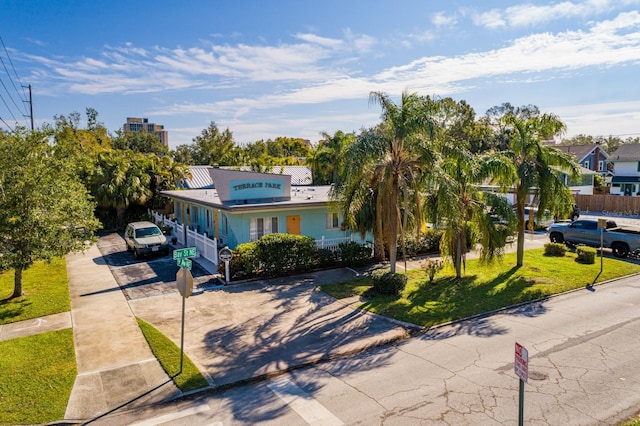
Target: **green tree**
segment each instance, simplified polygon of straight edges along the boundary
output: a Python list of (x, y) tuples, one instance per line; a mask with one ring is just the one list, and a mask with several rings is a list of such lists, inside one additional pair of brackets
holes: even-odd
[(23, 296), (22, 283), (22, 273), (38, 260), (48, 260), (75, 251), (81, 251), (85, 246), (85, 240), (90, 239), (99, 225), (93, 214), (94, 206), (85, 187), (79, 179), (75, 161), (64, 155), (64, 151), (56, 151), (56, 145), (51, 143), (52, 131), (27, 131), (19, 127), (13, 132), (0, 134), (0, 267), (13, 268), (15, 272), (13, 297)]
[(114, 150), (98, 154), (90, 183), (91, 191), (100, 207), (112, 208), (116, 209), (117, 225), (123, 225), (126, 208), (133, 203), (143, 205), (151, 198), (153, 194), (150, 188), (151, 182), (151, 176), (149, 172), (149, 160), (142, 154), (131, 155), (130, 151)]
[[(579, 166), (571, 155), (562, 152), (550, 146), (541, 145), (541, 141), (556, 135), (560, 135), (565, 131), (566, 125), (554, 114), (541, 114), (536, 107), (527, 106), (508, 111), (500, 120), (503, 126), (502, 131), (507, 137), (509, 144), (509, 150), (505, 152), (511, 159), (516, 168), (517, 177), (513, 186), (515, 201), (515, 209), (518, 222), (517, 235), (517, 266), (523, 266), (524, 248), (524, 238), (526, 226), (525, 207), (531, 195), (538, 209), (538, 216), (542, 216), (546, 210), (557, 211), (568, 208), (573, 201), (571, 192), (558, 172), (560, 170), (567, 172), (573, 177), (577, 177), (579, 173)], [(529, 218), (532, 226), (533, 218)]]
[(233, 150), (235, 146), (232, 133), (227, 129), (221, 132), (215, 123), (211, 122), (209, 126), (201, 132), (201, 134), (193, 139), (194, 144), (193, 159), (195, 165), (217, 165), (226, 166), (231, 165)]
[(444, 157), (440, 164), (441, 173), (436, 194), (438, 216), (443, 218), (444, 232), (441, 241), (441, 253), (452, 258), (457, 278), (461, 277), (468, 244), (467, 237), (473, 229), (480, 235), (481, 251), (481, 260), (490, 261), (502, 252), (508, 234), (515, 229), (516, 217), (507, 200), (493, 193), (481, 191), (479, 185), (486, 182), (512, 182), (515, 177), (515, 170), (509, 159), (500, 153), (492, 152), (477, 154), (470, 152), (463, 140), (443, 145), (442, 153)]
[(323, 139), (319, 142), (317, 147), (307, 159), (307, 163), (312, 170), (314, 184), (319, 185), (323, 185), (336, 182), (342, 171), (341, 169), (344, 164), (344, 156), (342, 155), (349, 146), (353, 144), (356, 138), (354, 133), (350, 133), (346, 134), (341, 131), (336, 131), (333, 136), (325, 132), (321, 133)]
[[(375, 215), (374, 235), (378, 244), (386, 248), (389, 254), (391, 271), (395, 272), (397, 255), (398, 233), (404, 238), (404, 232), (408, 223), (409, 210), (415, 207), (419, 230), (421, 217), (418, 186), (435, 160), (435, 153), (428, 141), (433, 131), (434, 125), (430, 108), (434, 105), (429, 99), (422, 98), (415, 94), (403, 93), (400, 105), (396, 105), (387, 94), (373, 91), (370, 95), (370, 102), (382, 106), (382, 123), (377, 128), (362, 132), (346, 152), (346, 156), (349, 160), (349, 165), (334, 187), (333, 194), (345, 216), (348, 225), (353, 229), (357, 228), (356, 220), (364, 205), (369, 204), (371, 212)], [(412, 196), (414, 202), (408, 203)]]

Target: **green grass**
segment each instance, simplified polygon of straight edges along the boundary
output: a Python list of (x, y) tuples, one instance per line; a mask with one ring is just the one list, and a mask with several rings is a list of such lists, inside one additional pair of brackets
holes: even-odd
[(14, 339), (0, 342), (0, 424), (41, 424), (63, 419), (69, 398), (77, 374), (72, 329), (59, 330), (27, 337)]
[(13, 292), (14, 286), (14, 272), (11, 270), (0, 273), (0, 324), (5, 324), (39, 317), (57, 313), (69, 311), (70, 307), (66, 262), (64, 258), (56, 258), (50, 263), (39, 261), (23, 272), (23, 290), (24, 296), (13, 299), (9, 299)]
[(204, 388), (209, 385), (196, 366), (185, 354), (183, 360), (183, 369), (182, 373), (178, 375), (180, 363), (180, 348), (164, 335), (150, 324), (139, 318), (137, 318), (138, 323), (151, 349), (163, 368), (172, 379), (178, 388), (183, 392)]
[[(544, 249), (525, 250), (523, 267), (516, 268), (515, 252), (505, 255), (502, 260), (491, 265), (481, 265), (478, 260), (469, 260), (462, 279), (457, 281), (450, 267), (440, 271), (433, 283), (429, 285), (426, 273), (421, 270), (408, 270), (408, 283), (401, 297), (373, 295), (361, 307), (372, 312), (427, 327), (451, 321), (578, 288), (622, 276), (640, 272), (640, 265), (609, 258), (604, 259), (603, 272), (600, 276), (600, 257), (596, 258), (596, 264), (586, 265), (575, 262), (575, 253), (567, 253), (563, 258), (543, 256)], [(370, 277), (322, 286), (322, 290), (337, 298), (364, 294), (373, 285)]]

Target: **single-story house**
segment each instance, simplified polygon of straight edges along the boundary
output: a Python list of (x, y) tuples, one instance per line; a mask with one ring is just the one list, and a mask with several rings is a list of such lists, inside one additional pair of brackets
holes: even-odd
[[(318, 241), (354, 241), (365, 244), (358, 234), (345, 229), (340, 213), (330, 207), (329, 193), (332, 186), (292, 186), (292, 176), (284, 174), (262, 173), (225, 169), (208, 166), (192, 166), (192, 181), (198, 179), (204, 187), (196, 189), (181, 189), (161, 192), (173, 201), (175, 218), (179, 224), (217, 241), (220, 246), (225, 245), (233, 249), (239, 244), (256, 240), (268, 233), (286, 233), (310, 236)], [(212, 184), (210, 186), (205, 173)]]
[(640, 195), (640, 144), (628, 143), (621, 146), (609, 156), (608, 162), (613, 164), (613, 175), (611, 182), (610, 195), (624, 195), (629, 196), (636, 195)]

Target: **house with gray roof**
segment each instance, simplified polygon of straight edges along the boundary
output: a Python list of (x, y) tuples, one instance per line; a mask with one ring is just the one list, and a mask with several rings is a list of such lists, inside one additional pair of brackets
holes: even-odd
[(596, 143), (595, 144), (585, 145), (571, 145), (567, 146), (555, 145), (553, 147), (558, 149), (563, 152), (573, 155), (580, 166), (600, 174), (601, 176), (606, 177), (609, 172), (607, 160), (609, 159), (610, 155), (602, 148), (600, 144)]
[(613, 165), (613, 176), (611, 182), (610, 194), (615, 195), (624, 195), (629, 196), (640, 195), (640, 144), (635, 143), (621, 145), (615, 152), (611, 153), (607, 161)]

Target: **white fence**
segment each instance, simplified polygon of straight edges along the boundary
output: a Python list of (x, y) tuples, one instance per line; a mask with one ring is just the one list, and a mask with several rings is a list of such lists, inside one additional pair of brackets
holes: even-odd
[(353, 237), (348, 237), (338, 238), (326, 239), (323, 235), (320, 240), (315, 240), (318, 248), (324, 249), (328, 249), (334, 252), (338, 250), (339, 244), (349, 242), (353, 240)]
[(178, 244), (188, 247), (196, 247), (197, 253), (205, 259), (212, 262), (216, 265), (218, 265), (218, 254), (217, 243), (215, 239), (211, 239), (204, 235), (200, 234), (193, 230), (187, 229), (185, 230), (185, 226), (179, 223), (153, 211), (151, 213), (156, 223), (165, 225), (172, 228), (171, 237), (176, 237)]

